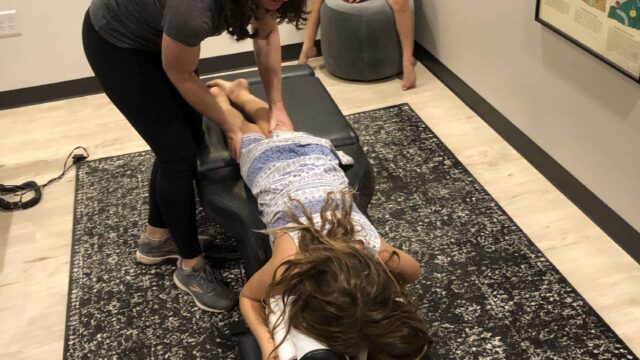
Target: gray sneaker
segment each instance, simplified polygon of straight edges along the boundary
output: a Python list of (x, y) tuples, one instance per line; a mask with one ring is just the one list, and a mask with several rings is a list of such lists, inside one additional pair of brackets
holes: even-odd
[(206, 260), (202, 259), (191, 269), (183, 269), (182, 264), (182, 259), (179, 259), (176, 270), (173, 277), (176, 284), (179, 288), (189, 293), (194, 299), (198, 307), (204, 310), (214, 312), (222, 312), (230, 310), (236, 305), (238, 298), (233, 292), (222, 283), (222, 279), (212, 270)]
[[(170, 236), (162, 240), (153, 240), (149, 238), (143, 233), (138, 240), (138, 248), (136, 252), (136, 259), (141, 263), (148, 265), (152, 265), (157, 264), (169, 259), (178, 259), (179, 257), (177, 247), (173, 238)], [(210, 251), (213, 245), (213, 238), (206, 236), (197, 236), (203, 253)]]
[(178, 259), (179, 257), (177, 247), (172, 237), (170, 236), (162, 240), (153, 240), (142, 234), (138, 240), (138, 248), (136, 252), (136, 259), (143, 264), (151, 265), (159, 263), (169, 259)]

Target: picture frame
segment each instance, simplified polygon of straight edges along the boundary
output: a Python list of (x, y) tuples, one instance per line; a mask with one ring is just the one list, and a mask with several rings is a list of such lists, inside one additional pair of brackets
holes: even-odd
[(535, 20), (539, 23), (561, 36), (640, 84), (640, 0), (537, 0)]

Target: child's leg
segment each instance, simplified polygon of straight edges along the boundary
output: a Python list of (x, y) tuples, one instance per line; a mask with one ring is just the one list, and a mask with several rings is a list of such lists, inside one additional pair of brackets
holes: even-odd
[(228, 118), (235, 123), (234, 128), (237, 126), (243, 133), (256, 133), (267, 137), (268, 131), (268, 123), (267, 126), (267, 131), (263, 131), (262, 127), (259, 126), (246, 121), (241, 113), (232, 106), (226, 93), (221, 89), (217, 87), (212, 87), (209, 91), (221, 107)]
[[(239, 79), (232, 82), (225, 81), (220, 79), (216, 79), (208, 83), (208, 85), (222, 90), (228, 97), (231, 101), (239, 106), (247, 113), (267, 137), (270, 133), (269, 129), (270, 123), (270, 110), (267, 103), (251, 94), (246, 79)], [(279, 124), (276, 130), (294, 131), (292, 124)]]
[(308, 20), (305, 29), (304, 40), (298, 63), (301, 64), (306, 64), (308, 59), (317, 56), (317, 50), (314, 45), (320, 21), (320, 11), (323, 0), (307, 0), (309, 14), (308, 15)]
[(413, 21), (410, 6), (408, 0), (386, 0), (392, 9), (394, 15), (397, 31), (401, 42), (403, 65), (403, 90), (407, 90), (415, 87), (416, 83), (415, 61), (413, 57), (413, 47), (414, 43), (413, 34)]

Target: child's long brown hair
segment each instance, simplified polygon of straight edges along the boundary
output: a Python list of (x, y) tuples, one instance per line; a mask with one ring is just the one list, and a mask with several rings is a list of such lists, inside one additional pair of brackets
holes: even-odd
[[(356, 355), (363, 349), (368, 349), (369, 359), (417, 359), (431, 343), (425, 323), (418, 315), (418, 307), (405, 290), (403, 278), (387, 265), (399, 255), (395, 252), (385, 264), (376, 256), (361, 249), (362, 242), (356, 241), (354, 225), (351, 217), (352, 205), (352, 193), (348, 190), (328, 194), (322, 207), (320, 224), (314, 224), (313, 217), (299, 201), (295, 203), (303, 210), (304, 222), (292, 211), (286, 212), (294, 225), (266, 231), (274, 234), (297, 231), (300, 256), (281, 263), (267, 291), (267, 300), (276, 295), (282, 295), (283, 305), (286, 304), (289, 320), (286, 330), (287, 335), (292, 327), (324, 344), (337, 353), (345, 355)], [(266, 301), (267, 315), (273, 312), (270, 302)], [(281, 315), (271, 332), (284, 320)]]

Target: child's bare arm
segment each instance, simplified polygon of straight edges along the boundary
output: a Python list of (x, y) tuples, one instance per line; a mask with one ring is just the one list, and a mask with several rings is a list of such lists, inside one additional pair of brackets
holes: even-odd
[(273, 280), (274, 275), (280, 264), (294, 256), (297, 251), (295, 244), (290, 236), (286, 234), (282, 234), (275, 240), (271, 259), (257, 272), (250, 279), (243, 288), (240, 294), (239, 303), (241, 312), (247, 324), (256, 338), (264, 355), (275, 347), (274, 341), (269, 333), (265, 311), (261, 302), (266, 296), (267, 289)]

